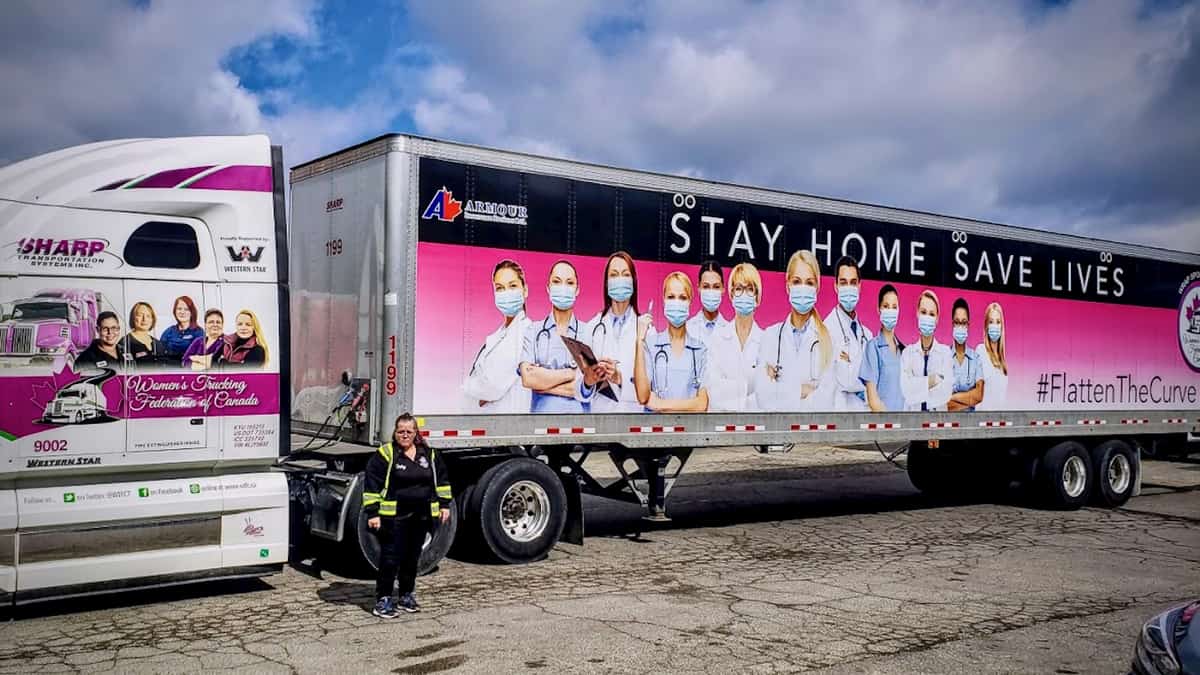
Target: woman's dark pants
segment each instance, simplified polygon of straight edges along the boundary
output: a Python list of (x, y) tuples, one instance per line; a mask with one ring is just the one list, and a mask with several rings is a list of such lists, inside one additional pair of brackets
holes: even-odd
[(378, 534), (381, 546), (381, 556), (376, 587), (376, 598), (392, 596), (393, 584), (398, 579), (399, 586), (398, 591), (401, 596), (414, 590), (419, 558), (428, 532), (428, 519), (414, 514), (405, 518), (381, 517), (381, 525)]

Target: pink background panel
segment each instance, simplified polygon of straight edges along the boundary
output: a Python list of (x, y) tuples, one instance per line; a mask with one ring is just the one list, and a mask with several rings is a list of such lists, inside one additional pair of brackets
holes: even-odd
[[(1115, 382), (1114, 377), (1127, 374), (1144, 385), (1157, 374), (1165, 385), (1200, 386), (1200, 375), (1188, 368), (1178, 349), (1176, 310), (933, 287), (940, 300), (941, 314), (935, 337), (944, 344), (952, 344), (950, 311), (955, 298), (965, 298), (972, 314), (968, 346), (972, 349), (983, 340), (984, 310), (990, 302), (999, 302), (1004, 310), (1010, 384), (1005, 408), (1017, 410), (1062, 409), (1188, 408), (1187, 404), (1164, 405), (1120, 403), (1101, 406), (1061, 402), (1037, 404), (1037, 381), (1042, 373), (1066, 372), (1068, 381)], [(562, 255), (432, 243), (418, 243), (414, 406), (421, 414), (451, 414), (460, 412), (459, 387), (484, 339), (499, 327), (502, 319), (493, 302), (491, 272), (497, 261), (509, 257), (522, 265), (529, 287), (528, 316), (540, 322), (551, 310), (545, 283), (551, 267)], [(661, 281), (671, 271), (682, 271), (695, 281), (698, 266), (637, 261), (639, 309), (644, 312), (653, 298), (656, 328), (665, 329), (661, 296)], [(575, 313), (581, 323), (593, 318), (602, 307), (604, 257), (571, 256), (581, 283)], [(764, 289), (756, 320), (763, 329), (784, 319), (789, 311), (783, 272), (762, 272)], [(900, 319), (896, 332), (905, 345), (916, 341), (916, 302), (925, 285), (893, 283), (900, 295)], [(874, 334), (878, 331), (877, 293), (885, 282), (867, 279), (862, 286), (858, 316)], [(822, 318), (837, 304), (831, 272), (824, 268), (817, 306)], [(734, 313), (726, 295), (720, 311), (729, 319)], [(698, 297), (693, 301), (692, 314), (699, 310)]]

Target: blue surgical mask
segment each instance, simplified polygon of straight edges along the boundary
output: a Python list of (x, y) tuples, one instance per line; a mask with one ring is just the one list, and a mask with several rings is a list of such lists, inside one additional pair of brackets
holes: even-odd
[(754, 293), (741, 293), (733, 296), (732, 303), (735, 310), (739, 315), (749, 315), (757, 308), (757, 302)]
[(987, 334), (989, 339), (993, 342), (998, 342), (1002, 334), (1002, 330), (1000, 324), (989, 324), (987, 327)]
[(678, 327), (686, 323), (689, 314), (690, 304), (687, 300), (673, 299), (668, 299), (664, 301), (664, 313), (669, 323), (674, 327)]
[(838, 286), (838, 295), (839, 303), (843, 309), (847, 313), (855, 311), (860, 295), (860, 287), (847, 285), (845, 286)]
[(815, 305), (817, 294), (816, 287), (799, 284), (789, 286), (789, 301), (793, 309), (797, 312), (803, 314), (811, 311)]
[(918, 328), (921, 335), (925, 337), (929, 337), (933, 335), (937, 324), (937, 318), (929, 315), (922, 314), (918, 316)]
[(894, 330), (898, 322), (899, 310), (894, 308), (886, 308), (880, 310), (879, 314), (881, 323), (887, 330)]
[(624, 302), (629, 300), (633, 294), (633, 280), (629, 277), (609, 277), (607, 280), (607, 292), (609, 297), (613, 300), (619, 302)]
[(549, 291), (550, 299), (554, 307), (559, 310), (568, 310), (572, 308), (575, 302), (576, 296), (576, 288), (563, 284), (556, 284), (549, 287)]
[(722, 291), (715, 289), (703, 289), (700, 293), (701, 304), (706, 311), (711, 312), (715, 312), (720, 306), (722, 298)]
[(968, 328), (960, 326), (955, 326), (952, 332), (954, 340), (958, 344), (965, 344), (968, 337)]
[(522, 310), (525, 299), (522, 289), (507, 289), (495, 292), (495, 304), (497, 308), (504, 316), (509, 317), (515, 316)]

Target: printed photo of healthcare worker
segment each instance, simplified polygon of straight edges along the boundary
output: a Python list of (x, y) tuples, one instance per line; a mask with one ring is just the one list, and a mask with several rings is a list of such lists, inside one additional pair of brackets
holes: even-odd
[(709, 260), (701, 264), (697, 279), (701, 304), (700, 310), (687, 321), (687, 332), (707, 345), (709, 341), (718, 329), (728, 325), (728, 321), (719, 312), (724, 294), (723, 270), (718, 262)]
[(957, 298), (952, 306), (953, 336), (954, 341), (952, 362), (954, 385), (952, 394), (947, 406), (948, 410), (954, 412), (972, 412), (984, 396), (984, 383), (979, 359), (975, 351), (967, 348), (966, 343), (969, 336), (970, 317), (968, 304), (964, 298)]
[(608, 256), (603, 272), (602, 295), (603, 309), (586, 324), (581, 340), (589, 346), (593, 353), (603, 364), (605, 377), (617, 398), (616, 402), (604, 395), (592, 396), (590, 410), (594, 413), (635, 413), (644, 411), (639, 402), (633, 380), (639, 311), (636, 265), (630, 255), (622, 250)]
[(706, 386), (707, 349), (702, 341), (689, 333), (687, 326), (688, 314), (693, 296), (693, 287), (688, 277), (681, 272), (671, 272), (663, 281), (663, 307), (668, 323), (667, 330), (660, 332), (652, 332), (652, 318), (648, 313), (638, 318), (638, 348), (635, 353), (635, 372), (634, 379), (638, 400), (648, 411), (661, 413), (702, 412), (708, 408), (709, 398)]
[(824, 319), (832, 341), (835, 354), (834, 367), (836, 390), (834, 397), (834, 411), (859, 412), (867, 410), (865, 385), (859, 377), (866, 345), (873, 337), (871, 331), (860, 321), (857, 311), (861, 282), (859, 266), (855, 258), (844, 256), (835, 263), (834, 270), (838, 304)]
[(862, 363), (859, 376), (864, 385), (867, 405), (872, 412), (903, 411), (905, 407), (900, 381), (901, 365), (901, 354), (906, 347), (895, 334), (900, 311), (898, 291), (890, 284), (883, 284), (878, 295), (878, 311), (881, 331), (864, 346)]
[(792, 255), (786, 267), (785, 282), (791, 309), (787, 319), (766, 329), (761, 342), (756, 373), (755, 393), (759, 408), (764, 411), (831, 411), (836, 386), (832, 364), (835, 354), (829, 331), (815, 310), (821, 280), (819, 261), (809, 250), (799, 250)]
[(925, 289), (918, 299), (917, 317), (918, 329), (920, 336), (919, 341), (906, 347), (901, 354), (901, 386), (905, 401), (905, 409), (912, 411), (944, 411), (953, 392), (952, 351), (945, 345), (937, 342), (934, 335), (939, 319), (940, 305), (937, 295), (931, 290)]
[(585, 404), (590, 403), (593, 390), (585, 386), (583, 370), (579, 368), (561, 337), (582, 340), (581, 326), (573, 311), (580, 287), (575, 267), (565, 259), (552, 264), (547, 282), (547, 290), (552, 306), (551, 313), (542, 320), (531, 322), (524, 334), (519, 369), (522, 385), (532, 391), (530, 411), (536, 413), (585, 413)]
[(526, 413), (530, 411), (532, 392), (522, 384), (518, 369), (525, 336), (531, 323), (525, 312), (528, 289), (522, 267), (512, 259), (503, 259), (493, 268), (492, 279), (494, 303), (500, 314), (500, 325), (487, 337), (477, 353), (462, 384), (463, 402), (462, 412), (515, 413)]
[(985, 332), (983, 341), (975, 348), (982, 368), (984, 385), (982, 399), (976, 406), (976, 410), (1000, 410), (1005, 408), (1009, 379), (1005, 345), (1006, 332), (1003, 311), (999, 303), (994, 302), (988, 305), (984, 313)]
[(758, 409), (754, 388), (763, 331), (755, 320), (755, 313), (762, 299), (762, 281), (758, 269), (750, 263), (740, 263), (732, 269), (729, 279), (729, 296), (735, 311), (735, 319), (716, 329), (708, 344), (707, 387), (709, 395), (709, 411), (754, 411)]

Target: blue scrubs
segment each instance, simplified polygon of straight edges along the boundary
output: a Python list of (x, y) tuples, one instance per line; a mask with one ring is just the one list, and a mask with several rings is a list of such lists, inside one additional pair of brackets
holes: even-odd
[[(976, 385), (978, 381), (983, 379), (982, 368), (978, 355), (972, 350), (966, 349), (964, 360), (960, 363), (955, 352), (952, 357), (954, 385), (953, 392), (958, 393), (971, 390)], [(974, 407), (962, 409), (966, 411), (973, 411)]]
[(707, 348), (703, 342), (693, 336), (690, 332), (686, 334), (683, 352), (677, 356), (673, 353), (669, 332), (664, 332), (648, 335), (645, 341), (643, 356), (650, 382), (651, 389), (658, 397), (666, 399), (689, 399), (695, 397), (705, 380), (707, 363)]
[(903, 411), (905, 407), (900, 381), (901, 365), (901, 350), (898, 343), (896, 352), (892, 352), (883, 336), (879, 335), (871, 339), (864, 348), (863, 360), (858, 378), (865, 384), (870, 382), (875, 384), (878, 394), (888, 411)]
[[(552, 314), (539, 323), (531, 323), (525, 332), (520, 363), (531, 363), (544, 368), (555, 370), (568, 368), (577, 369), (577, 365), (559, 335)], [(585, 411), (584, 404), (576, 399), (533, 391), (531, 401), (531, 413), (581, 413)], [(573, 315), (566, 331), (568, 337), (578, 339), (579, 331), (579, 322)]]

